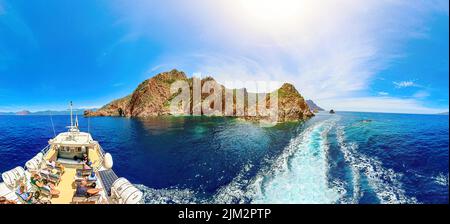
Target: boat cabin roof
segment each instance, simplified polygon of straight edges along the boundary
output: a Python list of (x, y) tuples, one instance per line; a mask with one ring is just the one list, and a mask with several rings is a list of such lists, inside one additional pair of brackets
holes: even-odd
[(54, 138), (50, 140), (49, 139), (49, 144), (53, 145), (57, 144), (64, 145), (88, 145), (94, 143), (94, 141), (89, 133), (81, 132), (64, 132), (59, 134)]

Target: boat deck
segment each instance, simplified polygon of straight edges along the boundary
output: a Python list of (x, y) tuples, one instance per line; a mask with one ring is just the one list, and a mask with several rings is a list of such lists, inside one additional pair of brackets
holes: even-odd
[[(39, 153), (25, 164), (25, 167), (18, 167), (20, 172), (15, 169), (9, 171), (12, 175), (8, 175), (8, 185), (0, 181), (0, 196), (18, 203), (49, 203), (48, 198), (52, 204), (68, 204), (72, 203), (91, 204), (97, 204), (118, 203), (110, 197), (112, 185), (118, 178), (114, 171), (103, 166), (103, 161), (105, 153), (97, 141), (94, 141), (89, 133), (80, 132), (78, 128), (78, 120), (76, 119), (75, 125), (71, 122), (68, 132), (64, 132), (49, 140), (49, 144)], [(76, 185), (93, 171), (95, 172), (97, 179), (94, 187), (97, 189), (88, 189), (88, 192), (95, 194), (90, 197), (78, 196), (74, 197), (76, 190)], [(27, 184), (27, 191), (32, 193), (39, 192), (41, 196), (36, 200), (22, 202), (21, 198), (17, 196), (16, 191), (20, 182)], [(55, 183), (55, 188), (58, 192), (49, 190), (49, 184), (44, 188), (43, 186), (39, 187), (35, 184), (31, 185), (31, 176), (36, 174), (40, 175), (46, 182)], [(142, 196), (142, 192), (139, 193), (137, 189), (133, 192), (129, 192), (124, 203), (132, 201), (127, 201), (130, 196), (133, 196), (133, 203), (138, 203)], [(85, 167), (80, 157), (85, 155), (86, 153), (90, 160), (89, 169)], [(82, 169), (81, 174), (77, 174), (77, 169)], [(129, 185), (131, 184), (125, 179), (124, 181)], [(61, 176), (57, 175), (62, 172)], [(59, 167), (60, 163), (63, 167)]]
[(61, 177), (61, 181), (60, 182), (56, 187), (56, 189), (60, 191), (60, 195), (58, 197), (54, 197), (51, 199), (51, 203), (54, 204), (67, 204), (71, 203), (74, 193), (75, 193), (74, 178), (76, 174), (76, 168), (72, 168), (66, 167), (64, 173)]
[[(76, 189), (74, 182), (76, 174), (76, 169), (82, 167), (77, 165), (73, 166), (73, 164), (63, 164), (65, 167), (65, 171), (61, 177), (61, 181), (55, 188), (60, 191), (60, 195), (51, 199), (51, 204), (68, 204), (72, 202), (72, 199)], [(101, 159), (99, 151), (96, 149), (89, 149), (88, 154), (90, 161), (92, 161), (92, 166), (97, 167), (101, 166)], [(46, 155), (45, 160), (55, 159), (54, 158), (56, 155), (56, 150), (50, 149), (54, 151), (49, 151)]]

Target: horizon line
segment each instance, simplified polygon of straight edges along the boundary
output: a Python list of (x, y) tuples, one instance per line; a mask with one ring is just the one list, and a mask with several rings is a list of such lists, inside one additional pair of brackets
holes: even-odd
[[(37, 115), (32, 113), (45, 112), (67, 112), (71, 110), (69, 109), (65, 110), (41, 110), (31, 111), (27, 110), (11, 111), (0, 111), (0, 115), (1, 116), (9, 116), (7, 115), (14, 116), (48, 116), (46, 115)], [(340, 112), (365, 113), (374, 113), (391, 114), (395, 114), (416, 115), (447, 115), (444, 113), (449, 113), (449, 110), (435, 113), (427, 113), (407, 112), (398, 112), (378, 111), (365, 111), (345, 110), (336, 110), (332, 109), (336, 112)], [(31, 114), (24, 115), (10, 114), (1, 114), (2, 113), (16, 113), (21, 112), (23, 111), (27, 111), (31, 113)], [(72, 110), (89, 110), (100, 109), (98, 108), (76, 108)], [(327, 113), (331, 110), (324, 110), (317, 113)], [(67, 115), (55, 114), (57, 115), (52, 115), (55, 116), (65, 116)]]

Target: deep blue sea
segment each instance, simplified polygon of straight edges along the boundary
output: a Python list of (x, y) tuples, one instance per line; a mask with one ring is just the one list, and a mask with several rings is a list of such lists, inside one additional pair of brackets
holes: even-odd
[[(137, 119), (102, 117), (85, 119), (80, 117), (81, 131), (89, 131), (114, 158), (114, 169), (117, 174), (127, 178), (145, 192), (145, 202), (150, 203), (448, 203), (449, 179), (449, 116), (339, 112), (335, 114), (322, 113), (305, 122), (285, 123), (270, 127), (261, 127), (257, 124), (229, 118), (185, 117), (166, 117), (147, 119)], [(70, 121), (69, 116), (0, 116), (0, 172), (22, 165), (47, 145), (48, 138), (53, 138), (52, 119), (56, 133), (65, 131)]]

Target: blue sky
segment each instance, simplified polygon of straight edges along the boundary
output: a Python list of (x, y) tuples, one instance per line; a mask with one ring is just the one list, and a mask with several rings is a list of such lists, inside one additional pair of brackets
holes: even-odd
[(79, 107), (99, 107), (114, 99), (130, 94), (140, 82), (159, 72), (177, 68), (189, 74), (198, 73), (214, 76), (219, 82), (261, 80), (293, 83), (302, 95), (329, 109), (362, 111), (416, 113), (434, 113), (448, 110), (449, 70), (449, 22), (448, 1), (392, 1), (366, 0), (329, 1), (263, 0), (210, 1), (202, 0), (181, 1), (169, 0), (165, 1), (83, 0), (76, 1), (62, 0), (33, 1), (19, 0), (0, 0), (0, 111), (65, 109), (71, 99)]

